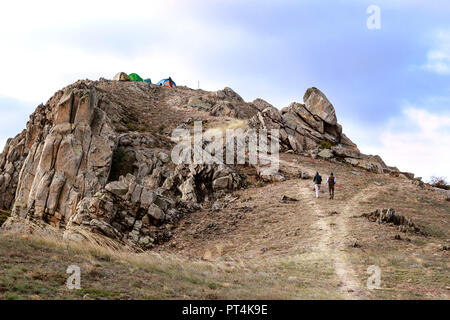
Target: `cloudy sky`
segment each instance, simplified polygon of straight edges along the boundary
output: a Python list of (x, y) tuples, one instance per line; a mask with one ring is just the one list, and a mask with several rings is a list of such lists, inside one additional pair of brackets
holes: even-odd
[[(338, 119), (348, 136), (366, 153), (379, 154), (387, 163), (426, 178), (435, 175), (450, 177), (450, 2), (446, 0), (377, 0), (225, 1), (113, 1), (16, 1), (3, 2), (0, 14), (0, 65), (2, 73), (0, 80), (0, 150), (8, 137), (12, 137), (23, 129), (29, 115), (39, 103), (44, 102), (57, 90), (79, 79), (112, 78), (117, 71), (136, 72), (155, 81), (170, 75), (179, 84), (196, 88), (199, 80), (202, 89), (217, 90), (229, 85), (248, 101), (260, 97), (281, 108), (293, 101), (301, 101), (305, 90), (312, 85), (321, 89), (335, 106)], [(370, 15), (366, 9), (371, 5), (379, 6), (381, 14), (381, 29), (368, 29), (366, 22)]]

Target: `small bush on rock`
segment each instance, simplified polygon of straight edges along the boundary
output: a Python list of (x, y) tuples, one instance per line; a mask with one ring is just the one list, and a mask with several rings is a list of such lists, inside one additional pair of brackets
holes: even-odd
[(6, 220), (11, 214), (11, 212), (9, 211), (4, 210), (0, 210), (0, 228)]
[(329, 141), (321, 141), (320, 144), (320, 148), (325, 149), (331, 149), (332, 145)]
[(444, 177), (442, 177), (432, 176), (430, 180), (430, 184), (435, 187), (447, 190), (450, 190), (450, 186), (447, 182)]

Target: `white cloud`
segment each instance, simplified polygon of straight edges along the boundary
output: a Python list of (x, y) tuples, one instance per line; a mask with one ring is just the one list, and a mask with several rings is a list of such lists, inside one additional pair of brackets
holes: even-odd
[(428, 51), (427, 56), (427, 61), (423, 67), (424, 69), (438, 74), (445, 75), (450, 75), (450, 30), (439, 30), (434, 36), (433, 40), (434, 44), (432, 48)]
[(6, 140), (2, 138), (0, 138), (0, 154), (2, 153), (5, 146)]
[[(450, 112), (440, 114), (430, 112), (425, 109), (414, 106), (406, 106), (401, 116), (390, 119), (385, 127), (380, 128), (378, 138), (369, 143), (364, 143), (360, 145), (361, 151), (366, 153), (379, 154), (389, 165), (393, 165), (404, 171), (410, 171), (427, 180), (432, 176), (442, 176), (450, 178)], [(375, 132), (370, 133), (375, 136)]]

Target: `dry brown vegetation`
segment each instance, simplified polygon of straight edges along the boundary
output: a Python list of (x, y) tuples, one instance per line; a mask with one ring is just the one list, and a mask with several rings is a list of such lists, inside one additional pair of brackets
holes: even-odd
[(0, 228), (2, 225), (10, 215), (11, 213), (12, 212), (5, 210), (1, 210), (0, 208)]

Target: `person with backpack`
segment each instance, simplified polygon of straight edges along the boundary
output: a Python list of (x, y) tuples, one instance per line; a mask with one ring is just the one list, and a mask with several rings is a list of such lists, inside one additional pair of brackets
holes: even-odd
[(316, 198), (319, 198), (320, 186), (322, 181), (322, 177), (320, 176), (318, 172), (316, 172), (316, 174), (313, 179), (313, 181), (315, 185)]
[(336, 183), (336, 179), (331, 171), (329, 178), (328, 176), (326, 183), (328, 185), (329, 189), (329, 193), (330, 199), (334, 199), (334, 188)]

